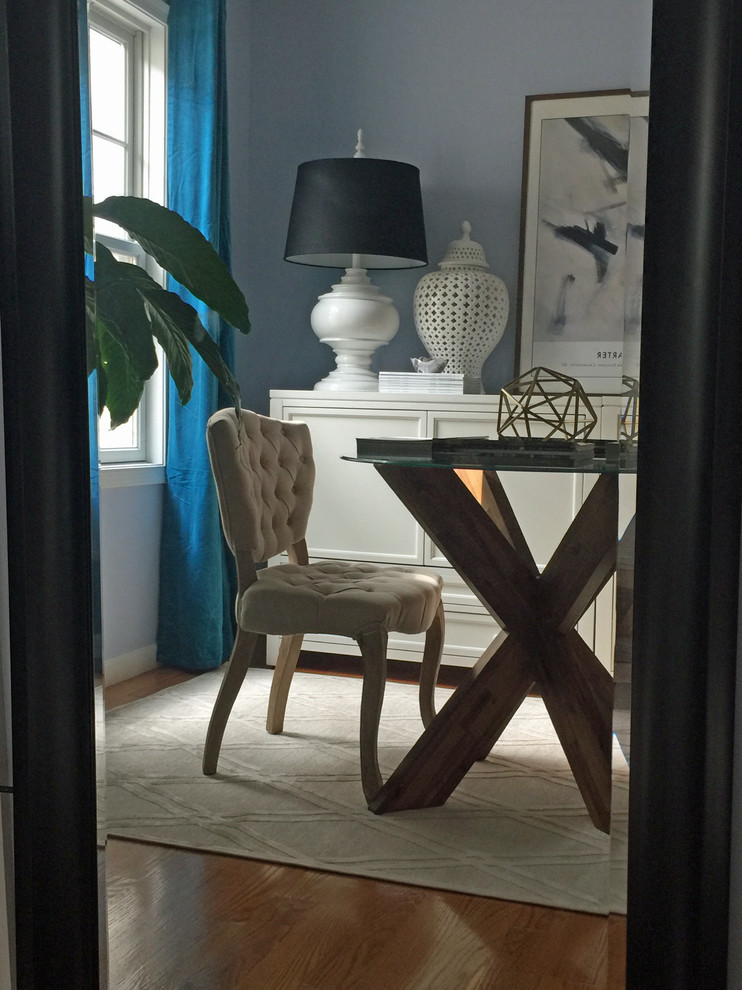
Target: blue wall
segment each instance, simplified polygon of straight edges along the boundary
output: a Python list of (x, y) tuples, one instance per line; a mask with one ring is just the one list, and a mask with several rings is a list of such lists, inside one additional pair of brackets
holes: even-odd
[[(340, 272), (289, 265), (282, 258), (297, 164), (312, 158), (352, 156), (358, 127), (364, 128), (368, 156), (405, 160), (420, 167), (431, 267), (435, 268), (449, 241), (458, 236), (462, 219), (472, 222), (472, 236), (483, 244), (492, 271), (505, 280), (511, 295), (511, 315), (506, 334), (484, 366), (485, 391), (494, 392), (513, 377), (520, 210), (524, 101), (526, 95), (624, 88), (649, 89), (651, 0), (403, 0), (228, 0), (233, 269), (252, 306), (253, 333), (238, 344), (238, 372), (247, 404), (266, 412), (270, 388), (310, 388), (333, 367), (333, 352), (314, 337), (308, 318), (317, 296), (335, 282)], [(373, 273), (374, 281), (395, 300), (402, 319), (396, 339), (377, 353), (378, 368), (407, 371), (410, 357), (423, 351), (412, 320), (412, 295), (423, 270)]]

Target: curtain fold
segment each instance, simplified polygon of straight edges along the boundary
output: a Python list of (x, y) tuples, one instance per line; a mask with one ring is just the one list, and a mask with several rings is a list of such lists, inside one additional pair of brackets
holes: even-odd
[[(219, 406), (230, 404), (199, 357), (193, 353), (194, 384), (191, 399), (184, 407), (169, 381), (167, 456), (161, 552), (158, 651), (158, 663), (195, 672), (219, 666), (230, 654), (234, 630), (233, 607), (236, 585), (233, 563), (222, 536), (215, 490), (212, 481), (205, 438), (206, 421)], [(226, 263), (230, 264), (230, 245), (225, 42), (226, 0), (170, 0), (168, 31), (168, 205), (201, 231)], [(176, 283), (168, 285), (197, 309), (202, 321), (216, 341), (229, 368), (234, 369), (234, 331)]]

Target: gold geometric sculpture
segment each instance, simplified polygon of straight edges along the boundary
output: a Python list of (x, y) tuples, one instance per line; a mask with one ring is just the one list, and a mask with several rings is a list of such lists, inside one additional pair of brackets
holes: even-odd
[(639, 381), (635, 378), (628, 376), (623, 376), (624, 390), (622, 394), (626, 402), (621, 418), (621, 439), (627, 441), (630, 446), (638, 442), (639, 428)]
[(501, 390), (498, 418), (498, 434), (502, 435), (509, 431), (510, 436), (549, 438), (554, 436), (576, 440), (586, 440), (597, 422), (597, 416), (581, 384), (576, 379), (542, 367), (535, 367), (512, 381)]

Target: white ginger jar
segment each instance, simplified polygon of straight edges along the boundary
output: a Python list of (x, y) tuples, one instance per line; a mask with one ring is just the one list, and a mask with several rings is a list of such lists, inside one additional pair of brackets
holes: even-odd
[(414, 295), (414, 319), (418, 335), (430, 356), (446, 360), (446, 372), (462, 374), (481, 380), (483, 363), (503, 336), (509, 313), (509, 294), (503, 280), (487, 271), (489, 267), (482, 246), (470, 238), (471, 224), (465, 220), (462, 224), (462, 237), (450, 243), (437, 271), (426, 274), (419, 282)]

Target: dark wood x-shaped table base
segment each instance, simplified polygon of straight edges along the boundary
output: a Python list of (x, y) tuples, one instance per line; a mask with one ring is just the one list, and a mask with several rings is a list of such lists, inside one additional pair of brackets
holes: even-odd
[[(541, 575), (495, 471), (458, 471), (444, 467), (375, 465), (379, 472), (503, 629), (368, 806), (377, 813), (442, 805), (475, 762), (485, 758), (529, 692), (540, 691), (594, 825), (607, 833), (610, 823), (613, 679), (574, 627), (617, 567), (618, 477), (612, 474), (601, 474)], [(548, 488), (549, 474), (542, 479)]]

